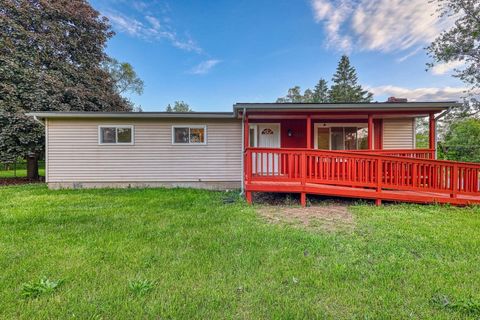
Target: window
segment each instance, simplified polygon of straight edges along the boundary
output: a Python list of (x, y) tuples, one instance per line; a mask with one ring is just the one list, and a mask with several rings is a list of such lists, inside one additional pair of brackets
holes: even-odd
[(349, 127), (331, 127), (331, 136), (332, 150), (353, 150), (368, 149), (368, 144), (367, 138), (368, 136), (368, 132), (367, 128)]
[(133, 126), (99, 126), (99, 144), (133, 144)]
[(274, 131), (273, 130), (269, 128), (265, 128), (261, 133), (263, 135), (273, 135), (274, 133)]
[(171, 128), (173, 133), (172, 142), (174, 144), (206, 144), (206, 126), (175, 126)]

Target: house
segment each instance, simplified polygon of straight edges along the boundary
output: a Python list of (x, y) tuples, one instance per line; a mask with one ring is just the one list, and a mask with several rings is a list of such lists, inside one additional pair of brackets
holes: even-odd
[[(236, 103), (232, 112), (204, 112), (182, 113), (152, 112), (130, 113), (68, 112), (37, 112), (29, 114), (45, 124), (46, 136), (46, 181), (50, 188), (61, 188), (175, 186), (216, 189), (241, 188), (250, 203), (254, 192), (291, 192), (300, 194), (302, 206), (306, 204), (307, 194), (313, 194), (370, 199), (375, 199), (378, 205), (383, 200), (426, 203), (431, 202), (459, 204), (480, 203), (480, 164), (436, 160), (436, 121), (452, 108), (459, 105), (454, 102), (389, 102), (375, 103), (318, 104), (314, 103)], [(417, 117), (429, 117), (429, 149), (417, 149), (415, 143), (415, 123)]]

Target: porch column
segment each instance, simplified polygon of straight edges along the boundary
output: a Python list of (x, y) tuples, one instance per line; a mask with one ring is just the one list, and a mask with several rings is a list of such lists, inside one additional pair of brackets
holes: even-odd
[(373, 150), (374, 148), (374, 129), (373, 116), (372, 114), (368, 114), (368, 148), (369, 150)]
[(306, 124), (306, 134), (307, 144), (306, 142), (307, 149), (311, 149), (312, 148), (311, 137), (312, 130), (311, 129), (311, 115), (307, 115)]
[(436, 136), (436, 130), (435, 117), (434, 113), (430, 113), (429, 116), (429, 149), (434, 150), (435, 152), (436, 146), (436, 142), (435, 144)]
[[(249, 156), (245, 154), (243, 154), (244, 160), (244, 172), (242, 173), (244, 177), (244, 185), (245, 189), (247, 189), (248, 177), (248, 173), (250, 169), (251, 161)], [(244, 152), (249, 146), (249, 125), (248, 114), (245, 114), (244, 131)], [(252, 203), (252, 192), (250, 191), (245, 191), (245, 194), (248, 205)]]
[(249, 123), (248, 116), (246, 113), (245, 117), (244, 128), (244, 151), (249, 145)]

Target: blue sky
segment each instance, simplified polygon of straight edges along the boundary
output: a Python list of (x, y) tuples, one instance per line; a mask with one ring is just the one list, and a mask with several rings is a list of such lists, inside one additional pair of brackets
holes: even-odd
[(439, 65), (433, 70), (425, 72), (425, 64), (428, 60), (424, 47), (450, 24), (452, 20), (440, 20), (434, 15), (435, 6), (425, 0), (333, 0), (221, 1), (153, 0), (149, 1), (95, 0), (90, 3), (109, 19), (116, 34), (108, 43), (107, 53), (119, 60), (131, 63), (145, 83), (144, 95), (129, 97), (137, 104), (141, 105), (144, 111), (162, 111), (168, 103), (183, 100), (191, 105), (195, 111), (230, 111), (234, 102), (271, 102), (286, 94), (288, 88), (298, 84), (303, 90), (314, 86), (321, 77), (330, 80), (342, 53), (348, 54), (359, 75), (360, 83), (372, 91), (376, 101), (384, 101), (388, 96), (407, 97), (410, 101), (458, 99), (463, 90), (462, 83), (450, 76), (453, 65)]

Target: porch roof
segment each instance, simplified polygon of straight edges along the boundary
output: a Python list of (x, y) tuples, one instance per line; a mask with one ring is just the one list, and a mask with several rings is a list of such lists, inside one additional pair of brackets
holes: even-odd
[(271, 113), (274, 111), (281, 110), (281, 112), (296, 113), (310, 113), (314, 111), (325, 112), (347, 113), (352, 112), (358, 113), (359, 112), (371, 113), (380, 112), (393, 112), (397, 111), (406, 112), (410, 112), (414, 114), (427, 114), (431, 112), (437, 113), (453, 107), (458, 107), (462, 105), (455, 101), (447, 101), (443, 102), (403, 102), (405, 103), (395, 102), (351, 103), (236, 103), (234, 106), (234, 112), (237, 117), (241, 115), (243, 110), (257, 113)]

